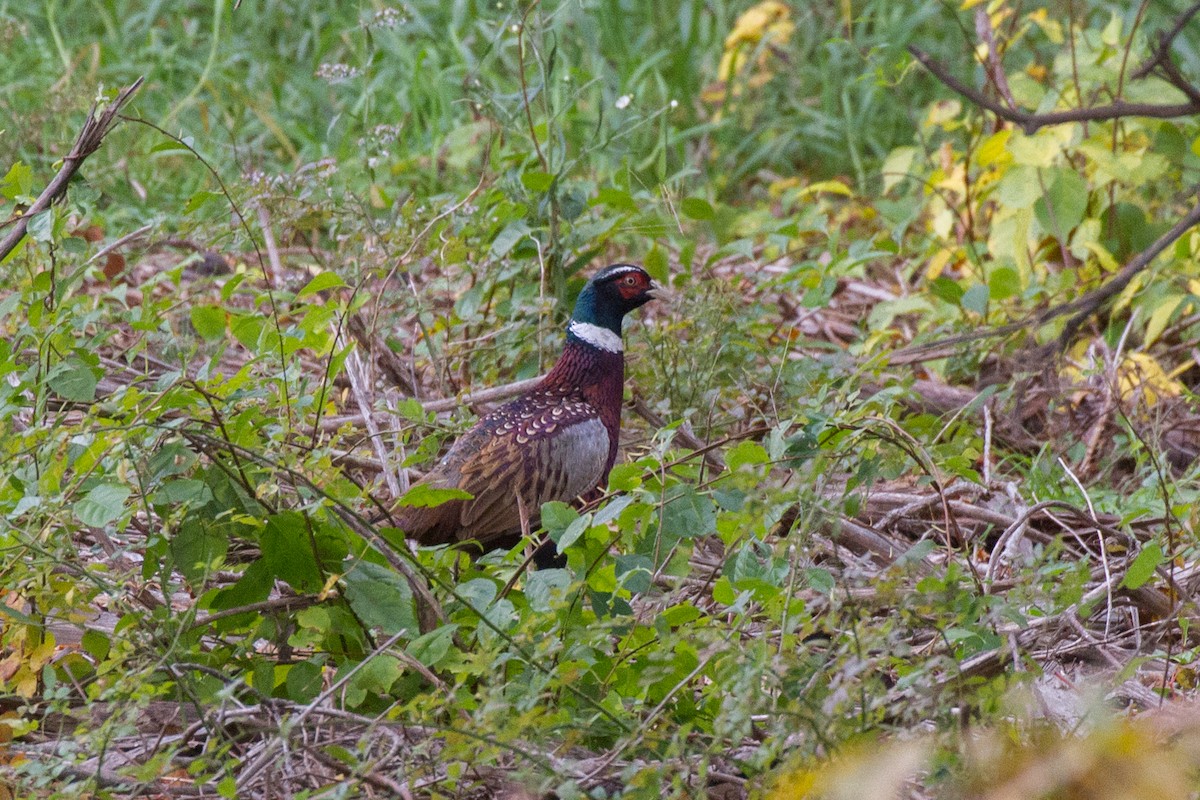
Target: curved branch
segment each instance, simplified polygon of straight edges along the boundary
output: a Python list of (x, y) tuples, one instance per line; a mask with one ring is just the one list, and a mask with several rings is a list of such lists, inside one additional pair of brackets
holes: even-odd
[(1038, 327), (1066, 314), (1074, 314), (1056, 340), (1047, 345), (1048, 348), (1064, 348), (1081, 324), (1125, 288), (1136, 274), (1144, 269), (1160, 254), (1193, 227), (1200, 223), (1200, 201), (1191, 211), (1146, 249), (1139, 253), (1104, 283), (1073, 301), (1047, 309), (1024, 320), (1000, 326), (944, 338), (931, 342), (902, 348), (890, 354), (889, 363), (893, 365), (917, 363), (947, 357), (958, 351), (958, 345)]
[(1159, 43), (1149, 59), (1130, 75), (1132, 79), (1138, 79), (1146, 77), (1157, 67), (1169, 61), (1168, 52), (1175, 38), (1181, 33), (1193, 16), (1200, 12), (1200, 2), (1197, 2), (1180, 14), (1172, 28), (1160, 34)]
[(950, 73), (946, 67), (927, 53), (910, 44), (907, 49), (917, 61), (946, 86), (978, 106), (995, 114), (1001, 118), (1020, 126), (1029, 135), (1044, 127), (1074, 122), (1111, 120), (1131, 116), (1165, 119), (1187, 116), (1200, 113), (1200, 103), (1193, 100), (1180, 104), (1163, 104), (1133, 103), (1117, 100), (1107, 105), (1058, 111), (1039, 114), (1018, 109), (1010, 109), (987, 97), (977, 89), (964, 83)]
[(29, 222), (33, 217), (45, 210), (65, 193), (70, 180), (82, 165), (83, 161), (99, 148), (104, 138), (116, 123), (118, 113), (142, 84), (145, 78), (139, 77), (135, 82), (120, 90), (116, 98), (97, 115), (97, 105), (93, 104), (69, 154), (62, 159), (62, 167), (27, 211), (15, 219), (13, 228), (0, 243), (0, 261), (4, 260), (16, 247), (25, 236)]

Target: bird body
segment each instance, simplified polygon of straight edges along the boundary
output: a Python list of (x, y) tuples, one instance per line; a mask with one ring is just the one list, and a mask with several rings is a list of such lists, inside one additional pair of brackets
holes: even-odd
[(486, 415), (454, 443), (443, 459), (420, 482), (433, 488), (462, 490), (473, 496), (469, 499), (456, 499), (431, 507), (400, 507), (395, 516), (398, 527), (410, 538), (425, 546), (475, 540), (486, 549), (507, 545), (535, 525), (540, 507), (544, 502), (571, 500), (605, 483), (617, 456), (624, 374), (624, 359), (620, 325), (625, 314), (657, 296), (658, 288), (642, 268), (620, 263), (601, 270), (586, 284), (577, 301), (560, 359), (535, 388)]

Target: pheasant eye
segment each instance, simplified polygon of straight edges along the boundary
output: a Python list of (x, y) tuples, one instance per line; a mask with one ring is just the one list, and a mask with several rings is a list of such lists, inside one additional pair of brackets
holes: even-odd
[(636, 277), (632, 274), (627, 276), (623, 279), (624, 284), (628, 286), (632, 286), (636, 285), (637, 281)]

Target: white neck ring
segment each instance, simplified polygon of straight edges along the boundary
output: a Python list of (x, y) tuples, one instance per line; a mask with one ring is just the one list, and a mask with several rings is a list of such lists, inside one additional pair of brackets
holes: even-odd
[(607, 328), (584, 322), (572, 321), (568, 326), (568, 332), (589, 345), (606, 352), (615, 353), (623, 353), (623, 344), (620, 336)]

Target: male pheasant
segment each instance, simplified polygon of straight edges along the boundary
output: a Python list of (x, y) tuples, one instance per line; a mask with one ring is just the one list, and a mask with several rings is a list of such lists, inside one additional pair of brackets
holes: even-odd
[(623, 388), (624, 366), (621, 326), (624, 315), (658, 296), (660, 289), (642, 267), (616, 263), (599, 271), (587, 282), (577, 299), (561, 356), (553, 368), (534, 388), (484, 417), (455, 442), (443, 459), (420, 482), (431, 487), (460, 489), (470, 494), (472, 499), (455, 499), (433, 507), (400, 507), (394, 516), (397, 525), (409, 538), (427, 546), (474, 540), (484, 551), (512, 545), (520, 534), (535, 528), (541, 504), (550, 501), (569, 501), (605, 483), (617, 456)]

